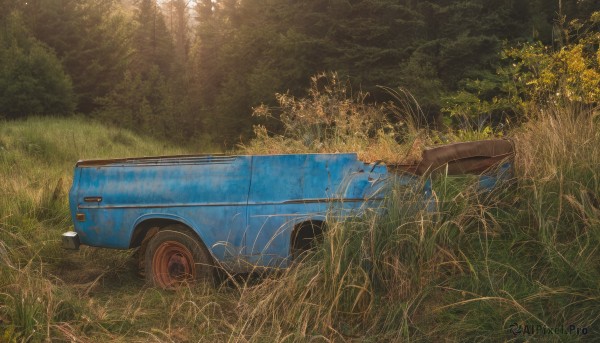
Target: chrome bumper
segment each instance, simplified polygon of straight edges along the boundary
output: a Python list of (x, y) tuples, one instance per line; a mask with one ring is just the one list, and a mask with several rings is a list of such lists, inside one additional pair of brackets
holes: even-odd
[(80, 242), (79, 237), (77, 233), (73, 231), (69, 231), (62, 234), (62, 247), (65, 249), (74, 250), (78, 250), (80, 245)]

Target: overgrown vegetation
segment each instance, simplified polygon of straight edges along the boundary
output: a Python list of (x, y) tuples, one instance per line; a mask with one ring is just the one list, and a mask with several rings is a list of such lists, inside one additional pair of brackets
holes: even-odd
[[(0, 130), (0, 171), (3, 181), (0, 208), (0, 319), (0, 331), (6, 341), (38, 341), (47, 337), (66, 340), (189, 341), (303, 341), (312, 339), (338, 341), (364, 340), (379, 341), (486, 340), (524, 338), (558, 341), (593, 338), (600, 315), (598, 300), (600, 219), (597, 195), (600, 191), (598, 170), (600, 134), (597, 109), (575, 107), (546, 109), (513, 134), (517, 143), (516, 182), (487, 193), (478, 190), (475, 178), (441, 178), (434, 181), (438, 209), (432, 213), (425, 211), (416, 188), (394, 189), (387, 200), (385, 214), (374, 213), (345, 222), (332, 221), (320, 247), (306, 255), (301, 263), (282, 273), (255, 278), (233, 279), (214, 289), (203, 283), (171, 293), (146, 287), (136, 273), (136, 262), (129, 253), (89, 248), (74, 253), (60, 250), (58, 236), (70, 227), (66, 196), (73, 161), (79, 158), (176, 153), (181, 151), (142, 139), (126, 131), (113, 131), (80, 120), (33, 119), (23, 122), (5, 123)], [(520, 336), (513, 336), (513, 329), (521, 328)], [(568, 332), (571, 325), (580, 331)]]
[(59, 60), (49, 48), (32, 36), (23, 25), (23, 18), (19, 13), (14, 12), (9, 14), (4, 21), (0, 20), (0, 89), (2, 93), (0, 97), (0, 117), (15, 118), (21, 117), (25, 113), (36, 115), (51, 113), (56, 115), (67, 114), (73, 111), (75, 106), (75, 100), (70, 77), (65, 73)]
[[(600, 170), (600, 128), (598, 103), (599, 61), (596, 13), (586, 24), (570, 23), (572, 28), (581, 32), (556, 50), (529, 43), (505, 51), (514, 63), (507, 79), (513, 87), (498, 99), (522, 111), (523, 117), (511, 129), (466, 125), (460, 130), (432, 131), (421, 122), (423, 115), (412, 98), (389, 93), (403, 101), (376, 106), (365, 103), (363, 93), (349, 91), (348, 84), (331, 73), (316, 76), (306, 98), (285, 94), (277, 95), (279, 108), (259, 107), (254, 114), (268, 117), (264, 125), (255, 127), (256, 138), (241, 148), (251, 153), (358, 151), (364, 159), (397, 162), (413, 161), (422, 145), (509, 135), (516, 142), (515, 178), (489, 192), (480, 191), (476, 177), (441, 177), (434, 179), (435, 211), (427, 211), (419, 187), (396, 187), (389, 193), (384, 210), (342, 222), (330, 221), (322, 243), (304, 255), (302, 261), (286, 271), (254, 277), (230, 278), (216, 289), (200, 283), (171, 292), (148, 288), (136, 274), (137, 263), (128, 251), (119, 252), (85, 247), (76, 253), (59, 249), (59, 234), (71, 227), (66, 196), (74, 163), (77, 159), (194, 152), (80, 118), (40, 118), (0, 123), (0, 277), (0, 340), (9, 342), (53, 340), (104, 341), (342, 341), (597, 341), (600, 314)], [(474, 91), (477, 101), (493, 101)], [(130, 119), (142, 119), (133, 109)], [(278, 125), (272, 133), (265, 127)]]
[[(548, 341), (577, 341), (598, 334), (594, 329), (600, 319), (598, 262), (599, 225), (597, 153), (593, 147), (600, 142), (597, 112), (579, 109), (549, 111), (534, 122), (529, 122), (517, 135), (517, 184), (503, 186), (490, 193), (480, 193), (473, 181), (442, 179), (435, 184), (440, 211), (432, 214), (410, 206), (419, 199), (419, 194), (407, 195), (405, 190), (393, 194), (386, 205), (387, 214), (333, 225), (326, 236), (324, 244), (298, 268), (288, 271), (284, 277), (270, 279), (242, 294), (242, 300), (253, 304), (242, 317), (243, 325), (238, 337), (258, 341), (273, 337), (279, 340), (304, 340), (324, 335), (327, 339), (343, 341), (357, 338), (378, 341), (455, 341), (533, 339)], [(567, 333), (569, 325), (586, 329), (588, 336)], [(514, 323), (524, 331), (514, 336), (511, 330)], [(547, 333), (557, 328), (564, 330), (556, 334)]]
[[(296, 98), (289, 94), (276, 94), (279, 105), (276, 109), (279, 113), (277, 117), (272, 113), (272, 109), (264, 105), (255, 109), (254, 116), (265, 118), (271, 124), (276, 123), (282, 127), (283, 134), (271, 133), (264, 124), (254, 126), (255, 137), (249, 144), (240, 146), (245, 152), (257, 154), (327, 152), (358, 152), (360, 158), (366, 161), (382, 160), (393, 164), (414, 162), (420, 158), (420, 153), (427, 141), (423, 126), (418, 117), (423, 115), (417, 105), (404, 102), (406, 106), (401, 109), (391, 103), (380, 105), (372, 105), (365, 103), (364, 99), (366, 95), (362, 93), (352, 94), (348, 81), (340, 80), (335, 72), (312, 76), (309, 94), (306, 98)], [(409, 114), (401, 110), (407, 108), (413, 110)], [(409, 105), (415, 105), (414, 109)]]
[[(522, 90), (514, 88), (512, 60), (503, 60), (499, 53), (507, 46), (535, 42), (558, 49), (575, 41), (564, 33), (572, 19), (581, 22), (600, 7), (598, 1), (556, 0), (496, 1), (492, 7), (487, 0), (362, 0), (326, 2), (311, 0), (291, 4), (287, 1), (177, 0), (160, 1), (154, 0), (48, 0), (40, 1), (0, 0), (1, 45), (4, 49), (0, 56), (0, 117), (21, 118), (31, 115), (63, 114), (75, 111), (142, 134), (179, 143), (188, 142), (233, 147), (240, 143), (248, 144), (253, 135), (252, 126), (262, 122), (252, 115), (252, 108), (278, 105), (277, 93), (296, 98), (307, 98), (310, 76), (333, 70), (359, 94), (365, 104), (383, 103), (394, 98), (384, 87), (407, 89), (418, 102), (429, 123), (439, 129), (445, 126), (464, 129), (464, 115), (481, 129), (521, 120), (524, 113), (513, 97)], [(526, 44), (517, 58), (541, 56), (535, 45)], [(586, 28), (575, 25), (574, 29), (583, 32)]]

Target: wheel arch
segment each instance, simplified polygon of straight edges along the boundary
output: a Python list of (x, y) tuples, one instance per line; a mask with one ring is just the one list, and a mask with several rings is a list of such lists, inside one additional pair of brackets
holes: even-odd
[(298, 250), (305, 251), (314, 239), (325, 232), (327, 227), (325, 217), (316, 217), (300, 221), (294, 225), (290, 238), (290, 255), (293, 256), (298, 253)]
[(157, 227), (162, 228), (169, 225), (174, 225), (178, 224), (187, 227), (195, 236), (207, 249), (212, 257), (212, 251), (206, 243), (205, 239), (191, 223), (183, 218), (178, 216), (166, 214), (150, 214), (139, 217), (134, 224), (129, 243), (129, 248), (135, 248), (140, 246), (146, 235), (152, 228)]

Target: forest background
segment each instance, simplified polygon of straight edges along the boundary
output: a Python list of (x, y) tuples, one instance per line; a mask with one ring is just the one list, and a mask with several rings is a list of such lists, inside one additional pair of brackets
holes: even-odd
[[(0, 342), (76, 341), (336, 342), (539, 341), (597, 341), (600, 309), (600, 6), (599, 0), (371, 0), (331, 1), (230, 0), (164, 1), (142, 0), (0, 0), (0, 311)], [(135, 250), (120, 251), (82, 246), (79, 251), (64, 251), (60, 244), (60, 234), (73, 228), (67, 199), (75, 162), (81, 159), (219, 152), (246, 153), (357, 152), (363, 161), (408, 162), (419, 159), (423, 146), (509, 136), (516, 146), (513, 179), (489, 192), (480, 190), (478, 177), (441, 175), (432, 179), (437, 208), (432, 211), (422, 205), (422, 177), (415, 187), (395, 187), (386, 198), (385, 211), (328, 223), (323, 239), (296, 267), (267, 274), (226, 277), (215, 285), (193, 284), (173, 292), (148, 287), (139, 275)]]
[[(301, 1), (257, 0), (82, 1), (62, 0), (1, 0), (0, 29), (0, 116), (9, 119), (37, 116), (78, 114), (159, 138), (218, 149), (229, 148), (248, 141), (253, 135), (253, 125), (264, 123), (265, 119), (252, 113), (263, 104), (272, 108), (271, 118), (278, 118), (282, 108), (277, 94), (297, 98), (308, 97), (312, 76), (335, 73), (350, 93), (361, 94), (364, 102), (371, 104), (398, 100), (398, 94), (407, 95), (418, 104), (427, 124), (439, 129), (464, 126), (495, 127), (517, 122), (524, 116), (522, 88), (531, 85), (532, 78), (520, 77), (540, 67), (527, 62), (536, 52), (538, 56), (558, 51), (581, 33), (584, 21), (600, 8), (599, 1), (513, 0), (418, 1), (412, 0)], [(284, 128), (276, 119), (268, 123), (270, 132), (281, 132)], [(520, 51), (506, 53), (510, 47), (520, 47)]]

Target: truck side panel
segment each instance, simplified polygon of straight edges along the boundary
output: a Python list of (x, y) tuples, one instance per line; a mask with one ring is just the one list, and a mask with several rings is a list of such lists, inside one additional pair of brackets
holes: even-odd
[(324, 221), (327, 214), (345, 216), (364, 205), (369, 195), (375, 193), (375, 189), (382, 185), (374, 180), (382, 181), (388, 173), (383, 165), (372, 174), (369, 172), (376, 168), (358, 161), (356, 154), (304, 154), (300, 155), (253, 156), (252, 177), (248, 207), (248, 223), (247, 242), (249, 254), (248, 261), (252, 265), (276, 267), (286, 267), (288, 260), (292, 231), (297, 224), (308, 221)]
[[(146, 219), (169, 219), (184, 223), (196, 231), (215, 258), (234, 271), (243, 271), (254, 266), (285, 267), (288, 262), (292, 232), (296, 225), (308, 221), (325, 221), (327, 216), (346, 216), (368, 207), (376, 207), (380, 202), (388, 174), (385, 165), (366, 164), (358, 160), (356, 154), (299, 154), (295, 155), (239, 156), (213, 158), (199, 157), (147, 159), (110, 161), (104, 164), (89, 163), (76, 168), (77, 182), (73, 187), (70, 195), (74, 224), (82, 243), (87, 245), (123, 249), (128, 248), (134, 228)], [(85, 215), (85, 220), (78, 221), (76, 214)]]
[(71, 197), (76, 203), (77, 213), (85, 214), (85, 221), (79, 221), (74, 217), (75, 228), (83, 244), (113, 248), (128, 248), (135, 223), (139, 223), (140, 218), (165, 217), (185, 219), (199, 235), (207, 246), (217, 258), (223, 258), (226, 250), (218, 243), (225, 241), (234, 246), (243, 246), (246, 221), (247, 199), (250, 181), (250, 157), (241, 156), (222, 158), (214, 160), (200, 158), (196, 160), (164, 160), (144, 163), (130, 162), (117, 163), (99, 166), (89, 166), (79, 167), (81, 176), (77, 189), (72, 192)]

